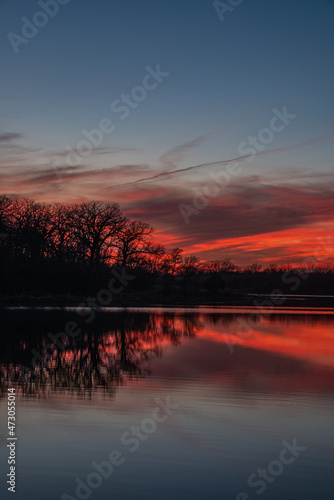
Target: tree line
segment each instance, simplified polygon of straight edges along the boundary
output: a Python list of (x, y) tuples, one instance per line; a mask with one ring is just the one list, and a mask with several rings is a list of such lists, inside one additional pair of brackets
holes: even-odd
[(150, 261), (163, 256), (166, 261), (168, 256), (161, 245), (152, 242), (153, 229), (149, 224), (136, 220), (129, 220), (122, 213), (118, 204), (105, 204), (95, 201), (76, 204), (42, 204), (29, 199), (19, 200), (3, 195), (0, 199), (0, 229), (3, 250), (10, 250), (14, 258), (28, 259), (33, 263), (49, 259), (59, 262), (78, 263), (86, 263), (91, 267), (104, 263), (133, 267), (139, 265), (155, 266)]
[(177, 269), (182, 263), (182, 251), (179, 247), (167, 250), (153, 238), (153, 227), (147, 223), (125, 217), (117, 203), (103, 203), (95, 201), (67, 204), (56, 203), (52, 204), (39, 203), (31, 199), (17, 199), (3, 194), (0, 198), (0, 282), (2, 294), (8, 291), (12, 293), (42, 291), (75, 293), (94, 291), (103, 285), (103, 281), (112, 267), (134, 269), (151, 274), (160, 273), (173, 275), (177, 273)]
[[(168, 294), (171, 287), (182, 295), (185, 288), (190, 294), (194, 294), (194, 287), (211, 293), (221, 292), (228, 293), (241, 286), (252, 287), (260, 275), (273, 277), (288, 271), (292, 266), (277, 266), (272, 264), (263, 270), (257, 263), (241, 268), (228, 259), (220, 259), (209, 261), (201, 261), (194, 255), (184, 256), (182, 249), (178, 247), (167, 249), (154, 239), (154, 228), (141, 220), (131, 220), (124, 215), (117, 203), (104, 203), (97, 201), (67, 204), (47, 204), (28, 199), (19, 200), (3, 194), (0, 198), (0, 278), (1, 294), (40, 293), (69, 293), (84, 294), (91, 293), (103, 287), (113, 267), (135, 270), (138, 278), (134, 287), (156, 287)], [(333, 274), (333, 267), (308, 266), (300, 271), (316, 274)], [(251, 277), (251, 285), (247, 276)]]

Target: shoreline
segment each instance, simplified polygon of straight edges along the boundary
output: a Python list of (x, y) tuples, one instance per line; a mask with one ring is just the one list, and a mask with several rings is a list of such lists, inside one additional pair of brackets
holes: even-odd
[[(122, 300), (113, 300), (109, 305), (96, 305), (93, 309), (101, 310), (114, 307), (195, 307), (201, 306), (216, 307), (248, 307), (259, 311), (263, 309), (275, 309), (296, 308), (300, 309), (317, 308), (334, 309), (334, 296), (312, 295), (295, 296), (283, 295), (283, 303), (279, 304), (270, 301), (271, 294), (238, 294), (222, 297), (218, 300), (198, 298), (190, 298), (182, 301), (157, 297), (156, 300), (147, 300), (133, 297)], [(63, 308), (92, 307), (91, 302), (92, 297), (55, 295), (57, 296), (22, 296), (16, 297), (0, 296), (0, 310), (5, 310), (9, 308)]]

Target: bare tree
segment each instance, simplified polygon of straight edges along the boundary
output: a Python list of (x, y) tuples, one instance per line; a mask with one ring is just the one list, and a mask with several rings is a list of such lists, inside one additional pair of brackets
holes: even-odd
[(137, 220), (133, 221), (127, 220), (122, 229), (119, 231), (117, 240), (112, 244), (117, 250), (117, 261), (123, 266), (130, 266), (139, 263), (145, 254), (151, 254), (155, 251), (150, 243), (150, 239), (152, 235), (153, 229), (150, 225)]
[(75, 243), (72, 237), (70, 219), (69, 215), (71, 212), (71, 207), (57, 203), (51, 207), (51, 217), (50, 240), (51, 238), (50, 249), (51, 256), (54, 256), (58, 262), (61, 262), (72, 258), (75, 253)]
[(169, 251), (165, 254), (162, 262), (161, 269), (165, 274), (176, 275), (177, 273), (178, 268), (181, 266), (183, 258), (182, 257), (183, 250), (180, 248), (176, 247)]
[(49, 205), (38, 203), (30, 199), (25, 199), (22, 203), (15, 200), (11, 208), (11, 214), (10, 214), (13, 245), (13, 249), (16, 255), (30, 258), (34, 263), (38, 258), (40, 260), (48, 254), (49, 247), (50, 225), (51, 217)]
[(84, 261), (87, 258), (91, 266), (107, 260), (112, 257), (110, 250), (125, 224), (125, 219), (122, 214), (118, 204), (104, 204), (100, 202), (93, 201), (86, 203), (73, 205), (69, 210), (68, 215), (72, 233), (77, 245), (78, 251)]

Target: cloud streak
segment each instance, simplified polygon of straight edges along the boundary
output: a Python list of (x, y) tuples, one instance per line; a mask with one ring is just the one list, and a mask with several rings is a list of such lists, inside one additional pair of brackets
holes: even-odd
[[(105, 190), (110, 189), (110, 190), (125, 186), (129, 186), (133, 184), (152, 181), (160, 178), (173, 176), (180, 173), (189, 172), (193, 170), (200, 169), (204, 167), (225, 165), (237, 161), (242, 162), (255, 157), (252, 155), (245, 155), (226, 160), (222, 160), (214, 162), (204, 163), (187, 167), (179, 168), (172, 170), (163, 171), (156, 174), (129, 182), (118, 184), (108, 188), (103, 189)], [(257, 153), (257, 157), (276, 154), (276, 153), (287, 152), (301, 147), (314, 145), (334, 139), (334, 134), (328, 134), (315, 138), (300, 142), (290, 145), (263, 151)], [(187, 146), (185, 145), (179, 147), (182, 148)], [(194, 142), (199, 139), (194, 140), (189, 142)], [(179, 148), (175, 148), (176, 151)]]
[(196, 148), (206, 141), (210, 136), (217, 134), (220, 130), (215, 130), (199, 136), (194, 139), (176, 147), (172, 148), (166, 152), (162, 155), (161, 155), (159, 159), (161, 163), (171, 166), (175, 166), (175, 163), (181, 161), (185, 153), (192, 150)]
[(15, 140), (20, 139), (24, 136), (23, 135), (19, 133), (9, 132), (5, 133), (0, 133), (0, 143), (6, 143), (11, 142)]

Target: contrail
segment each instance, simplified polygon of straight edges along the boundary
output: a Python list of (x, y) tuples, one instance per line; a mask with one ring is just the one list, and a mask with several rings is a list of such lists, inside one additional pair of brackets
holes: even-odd
[(112, 190), (119, 187), (127, 186), (143, 182), (148, 182), (155, 179), (166, 176), (196, 169), (209, 166), (226, 164), (230, 163), (234, 161), (243, 161), (250, 157), (259, 156), (281, 152), (289, 151), (298, 148), (302, 146), (312, 145), (334, 138), (334, 133), (326, 135), (300, 142), (289, 146), (285, 146), (273, 149), (266, 151), (257, 152), (256, 155), (246, 155), (234, 158), (227, 160), (205, 163), (201, 164), (168, 171), (159, 173), (154, 175), (129, 182), (119, 184), (109, 187), (103, 189), (102, 191), (108, 190)]
[(213, 162), (205, 163), (193, 166), (186, 167), (182, 168), (159, 173), (152, 176), (125, 183), (118, 184), (111, 187), (105, 188), (102, 191), (119, 187), (124, 186), (130, 185), (141, 182), (146, 182), (158, 178), (169, 175), (187, 171), (208, 166), (226, 164), (239, 160), (248, 158), (251, 155), (238, 157), (232, 159)]

